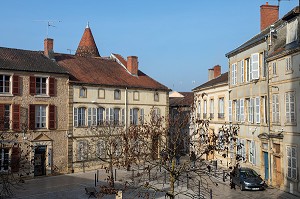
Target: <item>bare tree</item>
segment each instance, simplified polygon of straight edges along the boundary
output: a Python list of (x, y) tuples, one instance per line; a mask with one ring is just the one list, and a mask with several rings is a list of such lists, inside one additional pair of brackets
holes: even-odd
[[(217, 151), (226, 154), (227, 147), (231, 144), (236, 141), (236, 137), (238, 132), (238, 126), (225, 125), (221, 128), (222, 134), (222, 139), (220, 139), (219, 132), (215, 133), (209, 133), (209, 120), (202, 120), (192, 117), (188, 114), (183, 114), (179, 109), (178, 112), (168, 118), (158, 117), (152, 113), (149, 121), (145, 121), (142, 125), (130, 127), (126, 133), (126, 141), (124, 146), (127, 150), (125, 152), (130, 160), (131, 164), (135, 164), (136, 168), (141, 168), (141, 172), (137, 171), (135, 178), (139, 180), (140, 187), (154, 190), (157, 192), (162, 192), (171, 198), (175, 198), (178, 195), (184, 195), (191, 198), (198, 194), (190, 188), (177, 190), (175, 189), (176, 184), (183, 183), (184, 178), (196, 182), (201, 182), (210, 179), (208, 172), (210, 165), (204, 161), (204, 156), (208, 155)], [(186, 156), (183, 152), (183, 141), (190, 144), (193, 156)], [(192, 132), (185, 132), (186, 127), (192, 123), (194, 124), (194, 128)], [(169, 184), (169, 188), (167, 188), (161, 184)], [(151, 174), (155, 175), (153, 179), (150, 178)], [(163, 171), (161, 175), (156, 171)]]
[[(27, 132), (27, 125), (21, 124), (17, 131), (15, 130), (11, 130), (9, 126), (15, 125), (6, 117), (2, 117), (0, 120), (0, 181), (1, 187), (0, 198), (7, 198), (13, 196), (16, 186), (20, 185), (24, 181), (23, 177), (31, 175), (31, 166), (33, 162), (30, 158), (30, 152), (32, 151), (32, 147), (29, 141), (26, 140)], [(13, 126), (14, 128), (17, 126)]]

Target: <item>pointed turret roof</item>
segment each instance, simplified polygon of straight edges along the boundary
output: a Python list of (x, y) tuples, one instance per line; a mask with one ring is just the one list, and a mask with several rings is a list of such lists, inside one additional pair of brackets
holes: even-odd
[(98, 49), (94, 40), (94, 38), (91, 30), (89, 26), (89, 24), (87, 24), (87, 25), (84, 32), (80, 42), (76, 51), (76, 55), (78, 56), (91, 57), (100, 57), (100, 55)]

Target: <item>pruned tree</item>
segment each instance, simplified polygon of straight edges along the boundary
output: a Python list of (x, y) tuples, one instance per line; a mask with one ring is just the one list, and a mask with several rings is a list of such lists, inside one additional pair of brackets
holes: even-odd
[[(197, 190), (187, 189), (176, 189), (176, 184), (182, 184), (185, 179), (196, 182), (202, 182), (211, 179), (208, 174), (209, 163), (204, 160), (206, 155), (217, 151), (226, 154), (226, 149), (232, 142), (236, 142), (236, 138), (238, 131), (238, 126), (228, 125), (224, 125), (220, 130), (222, 133), (222, 139), (220, 139), (219, 133), (209, 132), (210, 120), (202, 120), (185, 113), (178, 109), (177, 113), (171, 115), (167, 118), (159, 117), (152, 113), (149, 121), (145, 121), (142, 125), (130, 127), (127, 131), (124, 146), (126, 148), (125, 152), (130, 160), (131, 165), (136, 167), (137, 171), (135, 177), (137, 181), (137, 186), (144, 189), (151, 189), (157, 192), (163, 192), (172, 199), (179, 195), (183, 195), (192, 198), (198, 195)], [(184, 155), (183, 151), (184, 143), (190, 144), (190, 150), (194, 153), (193, 158)], [(186, 127), (191, 125), (191, 123), (195, 126), (191, 132), (186, 132)], [(169, 188), (166, 189), (165, 184), (169, 184)], [(154, 178), (150, 178), (150, 175), (154, 175)], [(204, 186), (203, 182), (200, 186)]]
[[(27, 132), (27, 125), (23, 124), (14, 124), (9, 118), (4, 116), (0, 118), (0, 181), (1, 187), (0, 198), (7, 198), (13, 196), (16, 189), (18, 185), (24, 181), (23, 177), (31, 175), (31, 166), (33, 162), (30, 157), (30, 154), (32, 150), (32, 147), (29, 141), (26, 140)], [(12, 125), (14, 129), (9, 129)]]

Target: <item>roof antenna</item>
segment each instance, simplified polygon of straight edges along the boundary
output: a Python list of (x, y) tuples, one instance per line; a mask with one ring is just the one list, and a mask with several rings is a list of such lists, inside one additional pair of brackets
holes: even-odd
[(47, 22), (46, 34), (46, 38), (48, 38), (49, 31), (49, 27), (57, 27), (53, 25), (55, 21), (56, 22), (63, 22), (60, 20), (33, 20), (36, 22)]

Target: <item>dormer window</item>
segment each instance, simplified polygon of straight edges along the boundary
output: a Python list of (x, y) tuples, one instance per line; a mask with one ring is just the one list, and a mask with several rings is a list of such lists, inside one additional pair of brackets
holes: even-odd
[(81, 87), (79, 93), (79, 97), (82, 98), (86, 98), (87, 96), (87, 89), (85, 87)]
[(154, 101), (159, 101), (159, 94), (160, 93), (156, 92), (154, 94)]
[(121, 91), (117, 89), (117, 90), (114, 91), (114, 99), (116, 100), (120, 100), (121, 98)]

